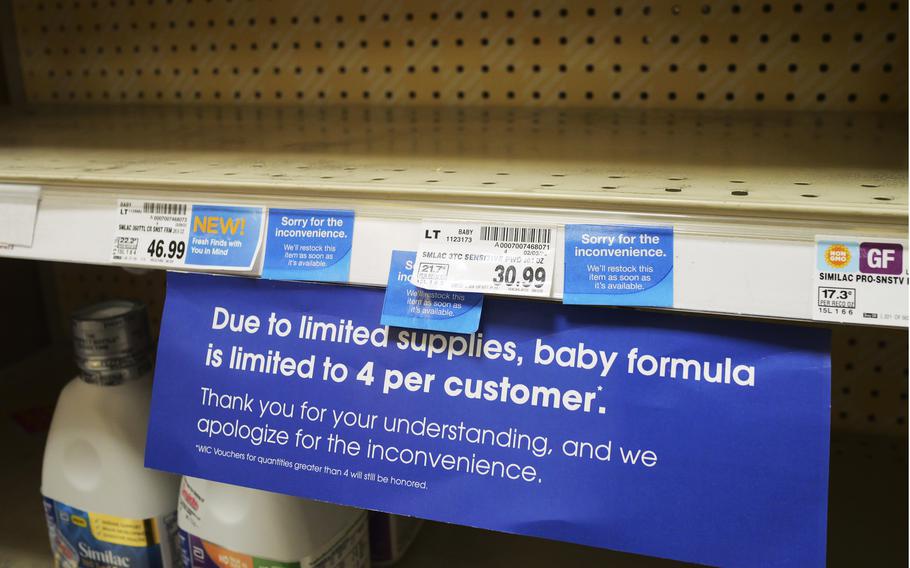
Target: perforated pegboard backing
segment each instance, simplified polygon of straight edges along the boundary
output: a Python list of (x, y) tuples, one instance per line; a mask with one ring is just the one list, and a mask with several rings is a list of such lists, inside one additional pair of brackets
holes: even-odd
[(908, 387), (908, 338), (907, 331), (853, 327), (836, 327), (832, 344), (832, 428), (850, 431), (907, 435)]
[(765, 109), (907, 109), (907, 6), (905, 2), (869, 1), (769, 1), (539, 2), (419, 1), (323, 2), (212, 0), (104, 0), (50, 1), (16, 0), (15, 11), (26, 98), (34, 102), (225, 102), (311, 103), (539, 105)]

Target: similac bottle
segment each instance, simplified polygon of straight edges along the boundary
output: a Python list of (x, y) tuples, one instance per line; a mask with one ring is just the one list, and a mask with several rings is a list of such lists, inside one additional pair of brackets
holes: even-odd
[(178, 511), (179, 539), (185, 568), (367, 568), (370, 559), (366, 511), (184, 476), (181, 484)]
[(95, 305), (74, 313), (72, 325), (76, 361), (81, 373), (64, 387), (57, 402), (45, 449), (41, 487), (55, 565), (59, 568), (171, 568), (179, 565), (176, 547), (176, 505), (179, 477), (143, 467), (144, 451), (151, 395), (151, 362), (147, 315), (144, 305), (126, 301), (112, 301)]

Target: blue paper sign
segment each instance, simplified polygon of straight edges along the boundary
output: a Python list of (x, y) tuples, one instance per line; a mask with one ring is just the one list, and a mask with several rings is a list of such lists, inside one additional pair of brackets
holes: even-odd
[(304, 280), (330, 282), (347, 282), (349, 277), (354, 221), (354, 212), (341, 210), (316, 210), (270, 209), (262, 278), (289, 280)]
[(673, 307), (673, 268), (674, 260), (672, 227), (654, 227), (614, 225), (570, 224), (565, 226), (565, 262), (563, 303), (570, 304)]
[(160, 338), (145, 462), (148, 467), (346, 505), (717, 566), (824, 566), (825, 554), (830, 408), (829, 332), (819, 329), (653, 313), (598, 311), (552, 303), (486, 297), (484, 319), (477, 334), (465, 335), (382, 326), (383, 290), (171, 272)]
[(240, 267), (251, 268), (259, 249), (264, 212), (263, 207), (254, 207), (215, 205), (193, 205), (190, 217), (190, 229), (185, 264), (192, 266)]
[(416, 251), (393, 251), (380, 323), (384, 325), (460, 333), (472, 333), (478, 330), (484, 294), (426, 290), (415, 286), (411, 283)]

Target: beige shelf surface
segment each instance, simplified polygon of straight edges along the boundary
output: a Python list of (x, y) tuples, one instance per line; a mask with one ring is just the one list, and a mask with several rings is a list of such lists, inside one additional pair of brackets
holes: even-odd
[(217, 107), (93, 107), (16, 108), (0, 115), (0, 181), (108, 191), (117, 188), (179, 191), (188, 197), (200, 191), (273, 197), (315, 197), (413, 200), (437, 203), (475, 203), (513, 206), (660, 212), (676, 214), (787, 217), (808, 220), (840, 219), (868, 223), (907, 224), (907, 146), (905, 114), (786, 113), (699, 113), (652, 111), (477, 109), (372, 109), (364, 107), (289, 108)]

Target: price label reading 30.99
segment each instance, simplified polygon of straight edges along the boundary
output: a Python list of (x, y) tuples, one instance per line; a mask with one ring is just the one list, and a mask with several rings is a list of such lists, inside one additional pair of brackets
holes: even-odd
[(420, 244), (413, 273), (414, 284), (421, 288), (459, 292), (485, 292), (509, 295), (547, 297), (551, 294), (555, 249), (556, 228), (548, 226), (532, 226), (495, 223), (477, 223), (457, 221), (430, 221), (422, 223)]

